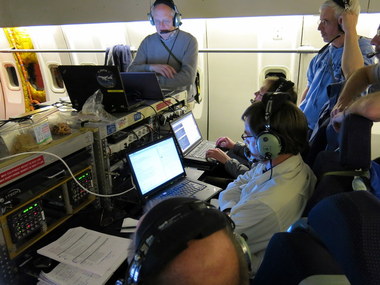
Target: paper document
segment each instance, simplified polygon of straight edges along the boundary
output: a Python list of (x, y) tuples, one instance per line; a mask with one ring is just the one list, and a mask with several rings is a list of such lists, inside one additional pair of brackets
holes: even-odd
[(102, 276), (108, 271), (116, 270), (121, 263), (127, 258), (129, 245), (131, 241), (130, 239), (123, 238), (105, 234), (98, 232), (86, 229), (82, 227), (77, 227), (69, 230), (61, 237), (54, 242), (36, 251), (40, 254), (58, 261), (95, 274)]
[(85, 271), (66, 264), (60, 263), (49, 273), (42, 272), (40, 273), (37, 285), (50, 285), (54, 284), (65, 285), (101, 285), (106, 283), (111, 276), (113, 272), (111, 272), (102, 276)]

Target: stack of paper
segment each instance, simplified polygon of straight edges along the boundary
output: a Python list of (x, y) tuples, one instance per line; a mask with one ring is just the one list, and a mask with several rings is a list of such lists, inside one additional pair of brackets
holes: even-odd
[(128, 256), (128, 250), (131, 240), (124, 238), (113, 236), (86, 229), (82, 227), (78, 227), (69, 230), (60, 238), (54, 242), (36, 251), (40, 254), (61, 262), (61, 263), (49, 273), (41, 272), (38, 284), (44, 285), (47, 284), (53, 284), (66, 285), (64, 284), (93, 285), (104, 284), (112, 275), (115, 271)]

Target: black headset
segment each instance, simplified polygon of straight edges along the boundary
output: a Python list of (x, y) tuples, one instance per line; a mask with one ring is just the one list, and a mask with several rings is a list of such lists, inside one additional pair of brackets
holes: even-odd
[[(133, 258), (130, 262), (125, 280), (127, 285), (143, 284), (144, 280), (148, 274), (152, 276), (158, 274), (175, 257), (187, 247), (187, 243), (191, 240), (204, 238), (224, 228), (228, 228), (233, 232), (235, 226), (233, 222), (227, 215), (208, 203), (193, 198), (177, 197), (162, 201), (150, 210), (143, 219), (137, 230), (135, 238), (136, 249)], [(248, 264), (248, 270), (251, 275), (251, 256), (250, 251), (243, 237), (235, 233), (233, 233), (238, 244), (239, 244)]]
[(282, 91), (289, 90), (295, 84), (281, 77), (279, 79), (280, 83), (275, 92), (271, 93), (267, 93), (263, 95), (262, 102), (265, 107), (265, 130), (258, 134), (256, 142), (257, 149), (261, 157), (265, 160), (270, 160), (276, 158), (281, 152), (283, 148), (283, 143), (280, 138), (280, 137), (271, 127), (270, 123), (270, 119), (273, 113), (277, 111), (285, 101), (291, 101), (289, 94)]
[[(348, 10), (350, 6), (350, 0), (333, 0), (337, 5), (346, 10)], [(344, 33), (344, 30), (343, 30), (341, 25), (339, 24), (338, 23), (338, 28), (340, 32)]]
[(155, 24), (154, 17), (153, 19), (152, 11), (156, 5), (160, 4), (164, 4), (168, 6), (172, 9), (173, 9), (175, 13), (173, 19), (173, 25), (176, 29), (177, 28), (182, 24), (181, 19), (181, 14), (172, 0), (156, 0), (151, 7), (150, 12), (147, 14), (149, 22), (154, 26)]
[(345, 9), (345, 10), (349, 9), (351, 3), (350, 2), (352, 1), (348, 0), (333, 0), (333, 2), (334, 2), (339, 6)]

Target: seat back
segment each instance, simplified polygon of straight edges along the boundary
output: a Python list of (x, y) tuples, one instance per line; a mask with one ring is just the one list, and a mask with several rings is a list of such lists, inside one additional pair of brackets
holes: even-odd
[(339, 160), (341, 165), (346, 169), (369, 169), (371, 160), (371, 131), (373, 123), (372, 121), (366, 118), (359, 115), (354, 114), (350, 114), (346, 116), (342, 125), (342, 128), (339, 133), (340, 156)]
[(372, 194), (366, 191), (353, 191), (355, 192), (340, 193), (329, 197), (320, 202), (311, 210), (308, 218), (308, 222), (318, 237), (341, 266), (352, 285), (365, 285), (379, 284), (380, 276), (380, 248), (379, 244), (380, 234), (380, 201)]
[[(326, 248), (320, 242), (307, 232), (303, 231), (295, 232), (283, 232), (274, 234), (269, 243), (262, 263), (257, 272), (251, 284), (258, 285), (281, 285), (298, 284), (305, 280), (315, 276), (330, 276), (329, 281), (334, 276), (343, 275), (343, 271), (338, 263), (334, 259)], [(337, 284), (329, 282), (325, 284)]]
[(345, 117), (339, 136), (339, 152), (327, 151), (323, 151), (318, 154), (315, 160), (312, 168), (318, 179), (316, 187), (305, 208), (303, 216), (307, 216), (311, 208), (323, 199), (333, 194), (350, 191), (353, 191), (352, 183), (355, 176), (361, 177), (366, 189), (370, 189), (369, 182), (369, 170), (371, 163), (371, 130), (373, 122), (361, 116), (353, 114), (350, 114)]

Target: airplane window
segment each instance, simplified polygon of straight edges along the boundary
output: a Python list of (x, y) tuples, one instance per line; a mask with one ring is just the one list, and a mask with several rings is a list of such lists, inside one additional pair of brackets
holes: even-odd
[(58, 69), (58, 65), (50, 65), (49, 68), (51, 75), (51, 76), (53, 80), (53, 85), (55, 88), (62, 89), (64, 88), (64, 85), (63, 80), (60, 73)]
[(276, 77), (281, 78), (281, 77), (285, 79), (286, 79), (286, 74), (285, 74), (281, 72), (270, 72), (266, 74), (265, 77), (265, 78), (272, 77)]
[(15, 67), (11, 65), (9, 65), (5, 66), (5, 70), (6, 69), (11, 87), (20, 87), (19, 81), (17, 75)]

